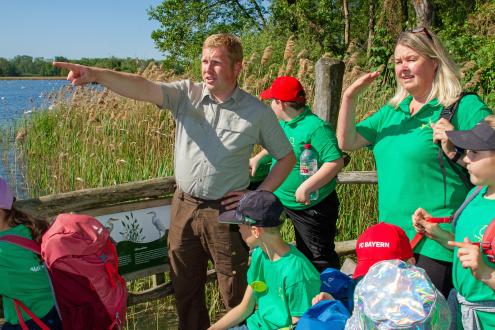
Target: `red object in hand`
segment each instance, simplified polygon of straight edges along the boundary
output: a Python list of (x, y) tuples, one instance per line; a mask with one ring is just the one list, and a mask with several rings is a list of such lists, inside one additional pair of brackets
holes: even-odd
[[(453, 217), (451, 215), (450, 217), (446, 217), (436, 218), (434, 217), (426, 219), (427, 222), (434, 223), (449, 223), (452, 221)], [(422, 233), (417, 233), (410, 243), (413, 250), (419, 242), (423, 239), (425, 235)]]

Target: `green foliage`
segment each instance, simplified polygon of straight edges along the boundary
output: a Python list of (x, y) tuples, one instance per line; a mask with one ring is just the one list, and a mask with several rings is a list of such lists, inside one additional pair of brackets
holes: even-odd
[(191, 1), (175, 0), (166, 0), (157, 6), (148, 10), (149, 18), (161, 22), (161, 27), (153, 32), (151, 36), (158, 48), (166, 54), (164, 63), (165, 67), (180, 72), (189, 67), (199, 56), (204, 39), (210, 34), (226, 32), (238, 35), (255, 30), (262, 30), (264, 23), (264, 16), (265, 10), (260, 2), (256, 1), (218, 1), (214, 2), (206, 0)]
[(376, 29), (375, 34), (376, 32), (374, 44), (371, 48), (371, 54), (368, 65), (373, 68), (378, 67), (383, 64), (387, 64), (390, 58), (393, 54), (394, 41), (385, 28), (381, 27)]
[(320, 53), (329, 52), (342, 55), (346, 47), (343, 41), (343, 27), (341, 1), (329, 0), (323, 0), (319, 1), (307, 0), (290, 1), (284, 0), (273, 0), (270, 7), (272, 15), (270, 21), (274, 29), (283, 35), (289, 33), (293, 34), (298, 38), (303, 38), (309, 41), (314, 45), (318, 45)]
[(439, 35), (457, 63), (461, 63), (464, 76), (465, 89), (477, 92), (481, 94), (490, 94), (486, 96), (486, 100), (490, 103), (495, 102), (495, 97), (491, 95), (491, 91), (495, 90), (495, 35), (493, 34), (495, 27), (495, 2), (489, 2), (478, 6), (480, 7), (459, 24), (446, 17), (445, 22), (450, 23), (444, 25), (444, 29), (439, 32)]
[(53, 59), (46, 59), (41, 57), (35, 58), (23, 55), (21, 56), (17, 56), (10, 60), (4, 58), (0, 58), (0, 77), (11, 77), (26, 76), (35, 77), (39, 76), (43, 77), (58, 76), (62, 76), (66, 75), (66, 72), (52, 66), (52, 61), (59, 61), (66, 62), (68, 61), (85, 65), (94, 66), (132, 73), (136, 73), (140, 70), (144, 70), (153, 59), (145, 60), (130, 58), (126, 58), (124, 59), (112, 57), (108, 58), (83, 58), (79, 60), (70, 60), (64, 57), (58, 56)]

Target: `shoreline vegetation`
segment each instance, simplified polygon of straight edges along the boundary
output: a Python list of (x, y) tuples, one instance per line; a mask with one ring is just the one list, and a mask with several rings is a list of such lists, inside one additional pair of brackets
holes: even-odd
[(12, 76), (8, 77), (0, 77), (0, 80), (66, 80), (66, 76), (22, 76), (17, 77), (15, 76)]

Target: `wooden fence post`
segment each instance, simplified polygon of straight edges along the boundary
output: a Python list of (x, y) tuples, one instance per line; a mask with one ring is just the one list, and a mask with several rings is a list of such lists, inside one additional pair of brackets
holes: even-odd
[(330, 123), (335, 130), (336, 126), (342, 90), (343, 77), (345, 68), (345, 64), (341, 61), (322, 57), (317, 62), (315, 68), (315, 93), (313, 107), (313, 112), (322, 119)]

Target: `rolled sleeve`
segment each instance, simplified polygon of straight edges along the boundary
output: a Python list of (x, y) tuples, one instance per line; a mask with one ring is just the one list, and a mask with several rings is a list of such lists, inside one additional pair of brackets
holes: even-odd
[(172, 113), (172, 115), (176, 118), (178, 114), (181, 107), (181, 103), (187, 94), (188, 84), (187, 80), (181, 80), (183, 81), (178, 81), (170, 83), (161, 83), (160, 85), (162, 90), (163, 96), (163, 103), (161, 107), (163, 109), (169, 109)]

